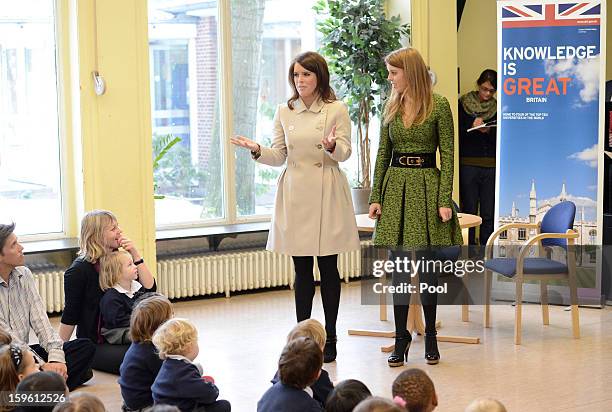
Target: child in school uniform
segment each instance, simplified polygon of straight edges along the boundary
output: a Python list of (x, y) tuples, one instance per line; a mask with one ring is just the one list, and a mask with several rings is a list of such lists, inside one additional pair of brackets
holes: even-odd
[[(34, 357), (29, 347), (12, 343), (0, 346), (0, 390), (6, 394), (11, 392), (15, 392), (17, 385), (25, 378), (40, 371), (39, 366), (36, 362)], [(14, 409), (6, 405), (0, 404), (0, 412), (8, 411)]]
[[(312, 339), (320, 347), (322, 352), (324, 348), (327, 338), (326, 332), (322, 324), (318, 321), (314, 319), (308, 319), (298, 323), (287, 336), (287, 342), (288, 342), (299, 337), (306, 337)], [(321, 373), (319, 377), (310, 387), (313, 393), (313, 398), (319, 402), (324, 407), (328, 397), (335, 387), (329, 377), (329, 373), (325, 369), (321, 369)], [(274, 384), (280, 380), (278, 370), (271, 382)]]
[(217, 400), (219, 391), (210, 377), (202, 377), (201, 367), (193, 362), (198, 355), (199, 351), (197, 331), (194, 325), (186, 319), (175, 318), (167, 321), (159, 327), (153, 336), (152, 340), (159, 353), (159, 357), (163, 360), (162, 366), (151, 388), (154, 402), (178, 406), (181, 411), (214, 412), (229, 412), (232, 408), (227, 400)]
[(136, 302), (130, 319), (130, 336), (132, 342), (126, 353), (120, 368), (119, 384), (124, 402), (123, 408), (124, 412), (142, 410), (153, 405), (151, 387), (162, 365), (162, 361), (159, 357), (151, 339), (158, 327), (173, 316), (172, 306), (168, 298), (160, 294), (151, 294), (145, 295)]
[(438, 403), (437, 396), (433, 382), (425, 372), (417, 368), (413, 368), (405, 370), (397, 376), (392, 385), (392, 389), (393, 401), (397, 404), (404, 407), (411, 412), (431, 412), (437, 407)]
[(353, 412), (409, 412), (405, 408), (399, 405), (388, 399), (380, 397), (369, 397), (358, 404), (353, 410)]
[(323, 353), (319, 345), (311, 339), (304, 337), (300, 337), (290, 341), (284, 348), (280, 356), (278, 368), (280, 380), (267, 390), (257, 404), (257, 412), (291, 412), (295, 411), (308, 412), (322, 412), (323, 408), (312, 396), (309, 386), (313, 384), (319, 377), (323, 363)]
[(130, 318), (134, 303), (138, 297), (147, 292), (155, 291), (156, 287), (154, 282), (152, 289), (146, 289), (138, 281), (138, 269), (128, 251), (119, 250), (100, 257), (100, 270), (99, 281), (100, 287), (105, 293), (100, 301), (101, 333), (107, 343), (114, 344), (130, 344), (129, 331)]
[(371, 392), (363, 382), (353, 379), (348, 379), (338, 383), (338, 384), (326, 400), (325, 409), (326, 412), (352, 412), (355, 407), (362, 401), (372, 396)]

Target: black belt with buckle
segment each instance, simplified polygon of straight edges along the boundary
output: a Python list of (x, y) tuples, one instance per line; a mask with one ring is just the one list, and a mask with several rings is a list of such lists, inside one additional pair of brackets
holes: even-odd
[(391, 164), (392, 167), (411, 168), (432, 168), (436, 167), (435, 157), (435, 153), (405, 153), (393, 152)]

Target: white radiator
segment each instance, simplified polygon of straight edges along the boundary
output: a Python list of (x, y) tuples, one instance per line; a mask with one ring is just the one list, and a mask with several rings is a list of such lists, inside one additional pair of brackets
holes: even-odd
[[(282, 255), (263, 250), (228, 253), (211, 254), (158, 260), (157, 267), (157, 276), (158, 290), (172, 299), (223, 293), (228, 297), (234, 292), (282, 286), (293, 286), (294, 272), (291, 256)], [(361, 275), (360, 264), (361, 255), (360, 251), (341, 253), (338, 258), (338, 267), (341, 276), (346, 282)], [(318, 271), (315, 259), (315, 280), (321, 280)], [(372, 241), (362, 241), (362, 247), (370, 245)]]
[(44, 303), (48, 313), (60, 312), (63, 308), (64, 304), (64, 294), (63, 279), (64, 271), (55, 269), (51, 270), (44, 270), (33, 272), (35, 278), (37, 283), (39, 293)]
[[(291, 257), (261, 250), (201, 255), (157, 260), (157, 279), (158, 291), (171, 299), (224, 293), (228, 298), (232, 292), (243, 291), (282, 286), (293, 286), (294, 271)], [(48, 313), (60, 312), (64, 305), (63, 270), (49, 269), (34, 271), (39, 292)], [(361, 251), (354, 251), (340, 254), (338, 258), (338, 267), (341, 277), (347, 282), (352, 278), (361, 277)], [(320, 279), (315, 258), (315, 280)], [(362, 247), (371, 245), (371, 241), (361, 241)]]

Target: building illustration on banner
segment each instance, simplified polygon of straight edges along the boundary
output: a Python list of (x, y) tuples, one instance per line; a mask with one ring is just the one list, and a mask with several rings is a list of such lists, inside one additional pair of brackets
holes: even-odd
[[(537, 201), (536, 180), (532, 180), (529, 195), (529, 215), (522, 215), (513, 200), (510, 215), (500, 216), (498, 220), (498, 227), (511, 223), (540, 223), (547, 211), (560, 202), (570, 200), (577, 204), (576, 217), (574, 221), (574, 230), (580, 235), (575, 244), (582, 246), (577, 257), (577, 265), (582, 266), (595, 266), (596, 260), (594, 249), (587, 246), (595, 246), (597, 237), (597, 221), (586, 219), (586, 209), (593, 208), (588, 204), (595, 204), (592, 199), (585, 197), (577, 197), (567, 193), (566, 185), (563, 181), (559, 195), (539, 202)], [(513, 228), (500, 234), (498, 245), (498, 253), (500, 257), (514, 257), (519, 250), (518, 246), (524, 244), (526, 240), (535, 235), (535, 231), (524, 228)]]

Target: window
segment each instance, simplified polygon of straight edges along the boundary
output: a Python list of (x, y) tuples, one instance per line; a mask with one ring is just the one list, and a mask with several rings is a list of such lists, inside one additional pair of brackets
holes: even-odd
[(518, 231), (518, 240), (526, 240), (527, 238), (526, 233), (526, 229), (524, 228), (519, 228)]
[(499, 249), (499, 257), (506, 257), (506, 247), (504, 246), (500, 246)]
[(505, 230), (501, 232), (500, 235), (500, 239), (507, 239), (507, 230)]
[[(278, 104), (286, 102), (292, 93), (287, 79), (290, 60), (300, 52), (315, 49), (315, 21), (312, 9), (314, 1), (290, 2), (283, 0), (235, 0), (231, 2), (232, 16), (239, 17), (236, 21), (232, 20), (233, 126), (234, 133), (249, 137), (268, 147), (272, 142), (273, 117)], [(250, 160), (250, 154), (244, 150), (236, 150), (235, 172), (237, 212), (237, 216), (268, 215), (272, 213), (277, 180), (282, 168), (265, 166)]]
[(57, 84), (55, 11), (53, 0), (0, 1), (0, 222), (17, 221), (17, 233), (21, 235), (61, 233), (64, 229), (62, 206), (62, 196)]
[[(226, 7), (226, 2), (182, 0), (149, 0), (149, 36), (153, 139), (158, 144), (169, 135), (182, 139), (163, 158), (154, 173), (158, 194), (165, 198), (156, 200), (156, 223), (158, 227), (167, 227), (244, 219), (267, 217), (272, 213), (277, 179), (282, 169), (263, 166), (251, 160), (247, 150), (230, 148), (226, 153), (225, 137), (221, 133), (224, 114), (230, 112), (233, 123), (225, 126), (235, 134), (243, 135), (266, 145), (271, 145), (272, 121), (277, 105), (286, 101), (292, 93), (286, 79), (290, 60), (301, 51), (316, 49), (316, 33), (313, 0), (295, 3), (282, 0), (232, 0), (229, 4), (231, 39), (222, 43), (221, 36), (227, 22), (219, 20), (219, 7)], [(231, 67), (221, 67), (220, 47), (228, 47)], [(234, 163), (233, 176), (226, 176), (225, 164)], [(225, 88), (231, 96), (221, 96)], [(235, 182), (235, 187), (226, 187), (230, 182)], [(223, 106), (222, 101), (232, 102)], [(231, 89), (226, 87), (231, 80)]]
[(223, 162), (220, 141), (219, 91), (218, 84), (219, 69), (216, 1), (200, 2), (185, 1), (151, 0), (149, 4), (149, 28), (152, 126), (154, 147), (158, 148), (174, 136), (180, 138), (180, 142), (172, 147), (161, 160), (154, 172), (154, 178), (157, 186), (156, 193), (164, 198), (156, 200), (156, 222), (158, 226), (164, 226), (191, 223), (205, 219), (223, 218), (223, 177), (222, 168)]

